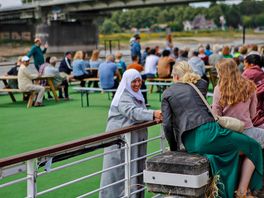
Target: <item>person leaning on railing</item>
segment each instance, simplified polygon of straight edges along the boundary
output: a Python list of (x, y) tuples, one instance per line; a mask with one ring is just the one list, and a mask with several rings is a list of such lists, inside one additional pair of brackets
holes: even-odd
[[(262, 188), (263, 165), (262, 152), (261, 146), (253, 139), (241, 133), (232, 131), (221, 127), (214, 119), (207, 107), (193, 87), (185, 83), (192, 83), (205, 95), (207, 91), (207, 82), (201, 79), (201, 77), (193, 72), (187, 62), (183, 61), (177, 63), (172, 70), (174, 84), (164, 92), (162, 102), (163, 124), (165, 135), (169, 143), (170, 149), (175, 152), (178, 148), (179, 140), (181, 140), (185, 148), (188, 153), (196, 153), (207, 157), (210, 163), (211, 171), (212, 175), (217, 179), (219, 175), (219, 180), (217, 184), (218, 190), (218, 197), (227, 198), (234, 197), (252, 197), (247, 194), (248, 187), (252, 190)], [(238, 183), (239, 164), (239, 154), (241, 151), (245, 156), (241, 170), (240, 181)], [(237, 191), (235, 193), (236, 184), (239, 183)]]
[[(111, 104), (108, 116), (108, 121), (106, 131), (110, 131), (133, 125), (145, 121), (155, 120), (159, 123), (162, 119), (161, 110), (146, 110), (145, 102), (140, 89), (142, 82), (140, 73), (134, 69), (130, 69), (124, 72), (123, 77), (119, 85), (116, 93)], [(121, 180), (125, 178), (125, 170), (123, 166), (102, 173), (101, 180), (101, 188), (105, 186)], [(124, 150), (121, 150), (104, 156), (103, 169), (106, 169), (125, 162), (125, 155)], [(106, 188), (100, 192), (100, 198), (120, 197), (124, 197), (125, 186), (123, 181), (122, 183)], [(141, 157), (146, 155), (147, 143), (145, 143), (131, 147), (131, 160)], [(133, 131), (131, 134), (131, 144), (147, 140), (147, 132), (145, 128), (137, 131)], [(131, 176), (136, 174), (142, 172), (145, 166), (145, 157), (144, 159), (135, 161), (131, 165)], [(135, 191), (144, 187), (142, 175), (131, 179), (131, 192)], [(105, 149), (105, 153), (120, 148), (118, 145), (113, 145)], [(136, 197), (144, 197), (144, 190), (136, 194)]]

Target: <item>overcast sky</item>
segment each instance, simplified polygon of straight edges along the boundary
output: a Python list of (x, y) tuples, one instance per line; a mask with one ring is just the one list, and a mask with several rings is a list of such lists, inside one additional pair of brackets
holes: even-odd
[(21, 0), (0, 0), (1, 8), (9, 7), (21, 5), (21, 3), (22, 5)]
[[(21, 5), (21, 0), (0, 0), (1, 8), (16, 6)], [(198, 7), (202, 6), (203, 7), (207, 7), (211, 4), (209, 3), (193, 3), (192, 6)], [(241, 2), (241, 0), (229, 0), (225, 2), (229, 4), (235, 4), (233, 3), (237, 4)]]

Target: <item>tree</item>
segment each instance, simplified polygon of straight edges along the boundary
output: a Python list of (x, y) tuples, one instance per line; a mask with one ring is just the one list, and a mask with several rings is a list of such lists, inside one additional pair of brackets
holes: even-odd
[(264, 14), (261, 14), (256, 16), (254, 21), (255, 21), (256, 26), (264, 26)]
[(102, 25), (100, 29), (101, 32), (105, 34), (108, 34), (120, 32), (120, 27), (114, 22), (109, 19), (106, 19)]
[(247, 27), (251, 27), (253, 22), (252, 17), (250, 16), (243, 16), (242, 19), (243, 25)]

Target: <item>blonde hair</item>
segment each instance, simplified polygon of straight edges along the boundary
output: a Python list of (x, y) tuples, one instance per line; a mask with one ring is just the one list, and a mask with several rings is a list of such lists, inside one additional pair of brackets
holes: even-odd
[(174, 76), (178, 76), (180, 82), (189, 83), (198, 83), (196, 82), (202, 78), (197, 74), (193, 72), (191, 66), (185, 61), (180, 61), (175, 64), (172, 71), (172, 75)]
[(90, 60), (93, 61), (97, 61), (99, 58), (99, 52), (100, 54), (99, 50), (93, 50), (92, 55)]
[(251, 81), (244, 78), (241, 74), (236, 63), (233, 59), (229, 58), (225, 59), (223, 59), (219, 61), (216, 65), (219, 77), (218, 85), (221, 93), (219, 104), (223, 107), (236, 104), (240, 102), (245, 102), (249, 99), (256, 89), (256, 88), (255, 84)]
[(83, 59), (84, 54), (83, 51), (76, 51), (76, 52), (73, 59), (75, 60), (78, 59)]
[(122, 58), (123, 54), (121, 52), (117, 52), (115, 55), (115, 58), (119, 60), (120, 59)]
[(54, 55), (53, 57), (51, 57), (49, 62), (51, 63), (49, 64), (56, 64), (57, 60), (57, 59)]

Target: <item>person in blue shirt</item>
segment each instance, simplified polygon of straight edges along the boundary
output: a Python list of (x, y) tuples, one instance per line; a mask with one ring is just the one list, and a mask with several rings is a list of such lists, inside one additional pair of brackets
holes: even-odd
[(213, 53), (210, 48), (210, 44), (207, 44), (206, 46), (205, 55), (209, 57), (209, 56), (213, 54)]
[[(106, 57), (106, 61), (100, 64), (98, 72), (99, 77), (100, 81), (100, 85), (102, 89), (114, 89), (118, 87), (118, 80), (121, 80), (121, 76), (117, 66), (114, 62), (114, 58), (113, 55), (109, 55)], [(114, 79), (115, 76), (117, 76), (117, 80)]]
[(35, 44), (33, 45), (27, 55), (30, 59), (31, 56), (33, 56), (35, 68), (36, 68), (38, 72), (40, 67), (45, 61), (44, 60), (44, 54), (46, 53), (48, 46), (47, 42), (44, 46), (44, 47), (43, 51), (40, 46), (41, 46), (42, 42), (40, 38), (36, 38), (34, 41)]
[(138, 56), (139, 58), (139, 63), (141, 63), (141, 50), (140, 39), (141, 39), (139, 35), (135, 35), (135, 40), (132, 45), (131, 50), (131, 58), (134, 56)]
[(73, 74), (74, 78), (81, 81), (80, 85), (81, 87), (85, 87), (85, 81), (83, 81), (83, 79), (92, 77), (88, 71), (86, 71), (86, 64), (84, 60), (83, 61), (84, 55), (85, 54), (81, 51), (77, 51), (74, 56), (72, 65), (73, 69)]

